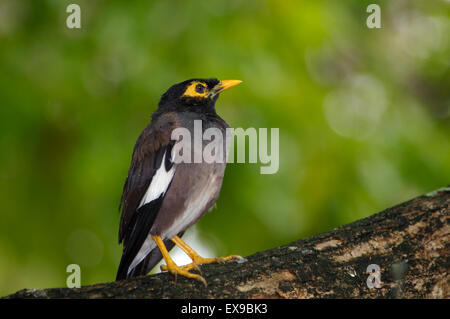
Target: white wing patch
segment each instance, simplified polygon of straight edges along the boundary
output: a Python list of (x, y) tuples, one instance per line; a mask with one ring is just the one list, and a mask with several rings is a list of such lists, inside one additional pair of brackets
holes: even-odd
[(166, 172), (165, 165), (165, 160), (166, 154), (162, 157), (161, 165), (154, 175), (150, 184), (140, 203), (139, 208), (152, 201), (158, 198), (167, 191), (167, 189), (171, 182), (175, 171), (174, 166), (172, 166), (170, 170)]

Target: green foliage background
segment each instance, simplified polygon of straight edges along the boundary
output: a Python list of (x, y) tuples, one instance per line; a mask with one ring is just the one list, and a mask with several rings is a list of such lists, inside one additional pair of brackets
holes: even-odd
[[(220, 79), (241, 79), (245, 83), (221, 95), (217, 105), (218, 113), (233, 127), (280, 127), (280, 170), (274, 175), (259, 175), (260, 164), (229, 164), (216, 210), (204, 217), (196, 227), (203, 241), (219, 256), (231, 253), (246, 255), (318, 233), (375, 213), (398, 203), (448, 184), (450, 180), (449, 115), (449, 3), (445, 1), (381, 0), (382, 29), (368, 29), (366, 7), (373, 1), (257, 1), (41, 1), (0, 0), (0, 296), (19, 289), (65, 286), (67, 264), (76, 263), (82, 267), (82, 285), (113, 280), (121, 253), (117, 240), (119, 214), (117, 208), (135, 140), (147, 123), (162, 93), (172, 84), (194, 77), (216, 77)], [(72, 31), (66, 27), (66, 6), (76, 2), (82, 7), (82, 29)]]

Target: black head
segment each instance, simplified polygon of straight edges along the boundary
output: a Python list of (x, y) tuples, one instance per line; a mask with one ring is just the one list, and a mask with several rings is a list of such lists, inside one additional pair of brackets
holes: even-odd
[(215, 103), (218, 97), (221, 92), (242, 82), (238, 80), (228, 80), (220, 81), (214, 78), (208, 79), (191, 79), (174, 85), (165, 92), (161, 98), (159, 105), (158, 112), (177, 111), (181, 112), (186, 111), (205, 113), (215, 113)]

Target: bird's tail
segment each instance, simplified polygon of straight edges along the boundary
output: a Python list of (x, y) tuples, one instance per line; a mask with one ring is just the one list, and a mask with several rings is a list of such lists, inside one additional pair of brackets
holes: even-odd
[[(125, 261), (123, 255), (120, 263), (116, 277), (116, 281), (146, 275), (151, 270), (160, 262), (163, 257), (157, 245), (139, 264), (130, 271), (128, 271), (129, 263)], [(168, 251), (170, 251), (175, 245), (170, 239), (163, 241)], [(181, 237), (184, 232), (177, 235)]]

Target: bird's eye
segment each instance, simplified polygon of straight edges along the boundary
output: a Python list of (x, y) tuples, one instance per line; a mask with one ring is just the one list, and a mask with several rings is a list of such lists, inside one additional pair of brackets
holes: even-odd
[(195, 88), (195, 89), (197, 93), (202, 94), (205, 92), (205, 87), (201, 84), (197, 84)]

